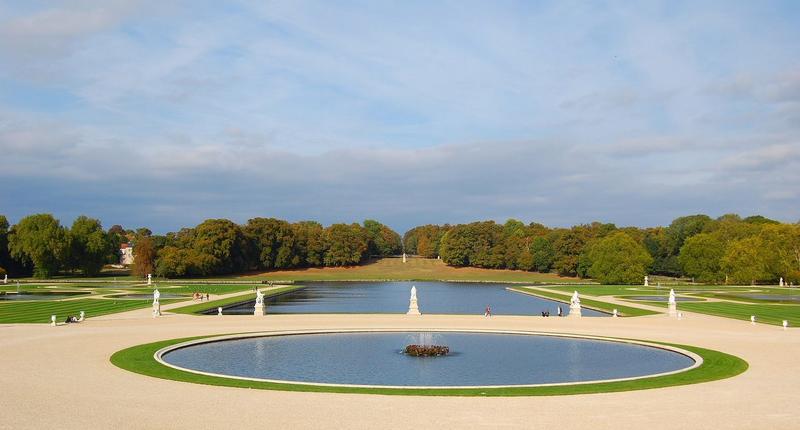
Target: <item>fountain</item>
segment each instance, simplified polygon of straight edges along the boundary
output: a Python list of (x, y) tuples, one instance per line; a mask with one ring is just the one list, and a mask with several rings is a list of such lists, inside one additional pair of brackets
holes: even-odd
[(668, 302), (668, 315), (673, 317), (677, 316), (677, 311), (676, 300), (675, 296), (674, 289), (670, 289), (669, 297)]
[(409, 308), (407, 314), (408, 315), (421, 315), (420, 310), (419, 312), (416, 291), (416, 287), (412, 286), (410, 299)]
[(577, 291), (574, 291), (570, 301), (570, 311), (568, 315), (570, 317), (581, 317), (581, 308), (579, 295)]
[(447, 355), (450, 351), (448, 346), (433, 344), (433, 333), (420, 333), (418, 342), (407, 345), (404, 349), (405, 354), (416, 357), (430, 357)]

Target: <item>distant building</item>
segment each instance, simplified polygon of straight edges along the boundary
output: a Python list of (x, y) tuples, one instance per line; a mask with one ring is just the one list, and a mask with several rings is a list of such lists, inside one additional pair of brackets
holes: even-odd
[(133, 246), (129, 243), (122, 243), (120, 246), (120, 264), (125, 265), (131, 265), (134, 263)]

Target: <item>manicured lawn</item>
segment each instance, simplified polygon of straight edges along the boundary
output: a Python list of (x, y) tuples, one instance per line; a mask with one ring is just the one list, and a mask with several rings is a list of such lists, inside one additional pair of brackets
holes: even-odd
[[(790, 327), (796, 327), (800, 326), (800, 305), (781, 305), (751, 304), (727, 302), (706, 302), (702, 303), (686, 302), (678, 303), (678, 310), (682, 310), (749, 321), (751, 315), (756, 315), (757, 322), (775, 325), (781, 325), (783, 320), (788, 320)], [(648, 304), (667, 307), (665, 303), (648, 302)]]
[[(581, 305), (585, 307), (610, 313), (616, 308), (620, 316), (629, 317), (651, 315), (658, 314), (658, 312), (627, 306), (609, 303), (585, 298), (581, 298)], [(571, 296), (569, 295), (556, 292), (542, 291), (540, 288), (535, 290), (531, 289), (514, 287), (510, 290), (529, 292), (542, 297), (558, 300), (566, 303), (570, 302)]]
[(510, 282), (543, 283), (559, 283), (586, 282), (575, 278), (569, 278), (561, 277), (556, 274), (519, 271), (472, 268), (459, 268), (448, 266), (438, 259), (409, 258), (407, 263), (403, 263), (401, 258), (384, 258), (371, 261), (365, 265), (343, 268), (316, 268), (274, 271), (244, 276), (240, 278), (248, 279), (310, 281), (380, 280), (434, 281), (438, 280)]
[(574, 286), (542, 286), (545, 288), (570, 293), (577, 290), (581, 294), (597, 296), (661, 295), (668, 295), (670, 289), (674, 289), (676, 293), (683, 294), (695, 294), (702, 296), (716, 292), (721, 291), (727, 292), (735, 294), (740, 293), (746, 293), (752, 289), (758, 289), (768, 294), (786, 294), (789, 292), (785, 289), (738, 286), (699, 285), (664, 286), (657, 288), (652, 285), (646, 287), (639, 285), (578, 285)]
[[(152, 305), (152, 300), (122, 300), (100, 299), (78, 299), (76, 300), (42, 301), (28, 302), (16, 302), (0, 303), (0, 323), (50, 323), (50, 315), (57, 315), (57, 322), (63, 322), (68, 315), (78, 316), (81, 311), (85, 311), (87, 318), (148, 307)], [(162, 304), (172, 303), (178, 300), (162, 300)]]
[(287, 384), (242, 380), (183, 372), (160, 364), (154, 358), (154, 353), (161, 348), (202, 337), (195, 337), (163, 341), (136, 346), (116, 352), (110, 359), (113, 364), (125, 370), (153, 377), (178, 381), (210, 385), (257, 389), (293, 391), (353, 393), (395, 395), (471, 396), (545, 396), (627, 391), (648, 389), (707, 382), (732, 377), (747, 370), (748, 364), (740, 358), (720, 352), (692, 346), (663, 344), (681, 348), (699, 354), (704, 360), (702, 365), (694, 369), (676, 374), (629, 381), (541, 387), (487, 388), (453, 389), (420, 389), (366, 388)]
[[(194, 304), (170, 310), (172, 312), (186, 314), (200, 314), (204, 311), (243, 302), (246, 302), (255, 299), (255, 293), (246, 293), (248, 294), (238, 295), (233, 297)], [(264, 291), (265, 298), (286, 293), (295, 290), (303, 288), (302, 286), (286, 286), (288, 287), (279, 288), (265, 292)]]

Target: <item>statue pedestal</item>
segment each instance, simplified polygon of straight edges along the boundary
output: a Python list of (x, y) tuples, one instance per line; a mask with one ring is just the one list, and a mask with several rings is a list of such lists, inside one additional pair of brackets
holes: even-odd
[(669, 304), (668, 305), (668, 315), (671, 317), (677, 317), (677, 308), (676, 303), (671, 303)]
[(265, 310), (266, 308), (264, 304), (262, 303), (261, 305), (257, 304), (254, 309), (254, 316), (262, 316), (266, 314)]
[(571, 304), (570, 306), (570, 310), (568, 316), (569, 317), (581, 317), (581, 306), (579, 305)]
[(421, 315), (421, 314), (418, 308), (417, 300), (415, 299), (411, 299), (410, 302), (409, 309), (407, 313), (407, 315)]
[(160, 303), (158, 302), (154, 302), (152, 308), (152, 317), (157, 317), (161, 316)]

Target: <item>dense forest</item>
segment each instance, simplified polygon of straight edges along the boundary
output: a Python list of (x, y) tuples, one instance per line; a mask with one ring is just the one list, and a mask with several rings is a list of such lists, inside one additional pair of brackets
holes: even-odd
[(402, 237), (388, 227), (374, 220), (367, 220), (360, 224), (334, 224), (327, 227), (312, 221), (291, 223), (273, 218), (254, 218), (241, 225), (225, 219), (209, 219), (194, 227), (158, 236), (145, 228), (131, 230), (115, 225), (105, 231), (98, 220), (81, 215), (67, 228), (49, 213), (24, 217), (13, 227), (0, 214), (0, 275), (50, 277), (61, 273), (96, 276), (105, 264), (118, 262), (120, 243), (133, 244), (135, 259), (133, 273), (142, 277), (148, 273), (166, 277), (214, 276), (262, 270), (310, 267), (358, 265), (371, 256), (389, 256), (405, 252), (429, 258), (440, 258), (448, 265), (558, 273), (562, 275), (594, 279), (604, 283), (640, 283), (646, 274), (693, 278), (701, 282), (748, 284), (753, 283), (776, 283), (781, 276), (787, 282), (800, 283), (800, 224), (784, 224), (759, 216), (743, 218), (731, 213), (714, 219), (706, 215), (694, 215), (676, 218), (669, 226), (648, 228), (622, 227), (598, 222), (566, 228), (550, 228), (538, 223), (525, 224), (513, 219), (502, 224), (486, 221), (460, 225), (423, 225), (410, 230)]
[(512, 219), (503, 224), (488, 221), (459, 225), (428, 225), (415, 227), (404, 234), (404, 245), (406, 252), (432, 258), (440, 257), (448, 265), (511, 269), (544, 272), (555, 271), (561, 275), (595, 279), (603, 283), (639, 284), (646, 274), (690, 277), (703, 282), (748, 284), (753, 283), (777, 283), (781, 276), (787, 282), (799, 283), (800, 279), (800, 224), (784, 224), (759, 216), (743, 218), (733, 213), (714, 219), (706, 215), (695, 215), (676, 218), (668, 227), (639, 228), (633, 227), (618, 228), (613, 224), (594, 223), (566, 228), (550, 228), (536, 223), (526, 224)]
[(396, 232), (375, 220), (367, 220), (360, 224), (336, 224), (326, 227), (312, 221), (292, 223), (274, 218), (252, 218), (244, 226), (225, 219), (209, 219), (194, 227), (163, 235), (155, 235), (148, 229), (126, 230), (117, 224), (105, 231), (99, 221), (85, 216), (78, 217), (68, 229), (49, 213), (26, 216), (11, 228), (4, 216), (0, 215), (0, 275), (50, 277), (60, 273), (79, 273), (85, 276), (96, 276), (105, 264), (118, 262), (120, 245), (124, 243), (132, 243), (135, 257), (134, 274), (141, 276), (151, 273), (165, 277), (225, 275), (248, 271), (308, 267), (357, 265), (371, 256), (396, 255), (402, 251), (401, 237)]

